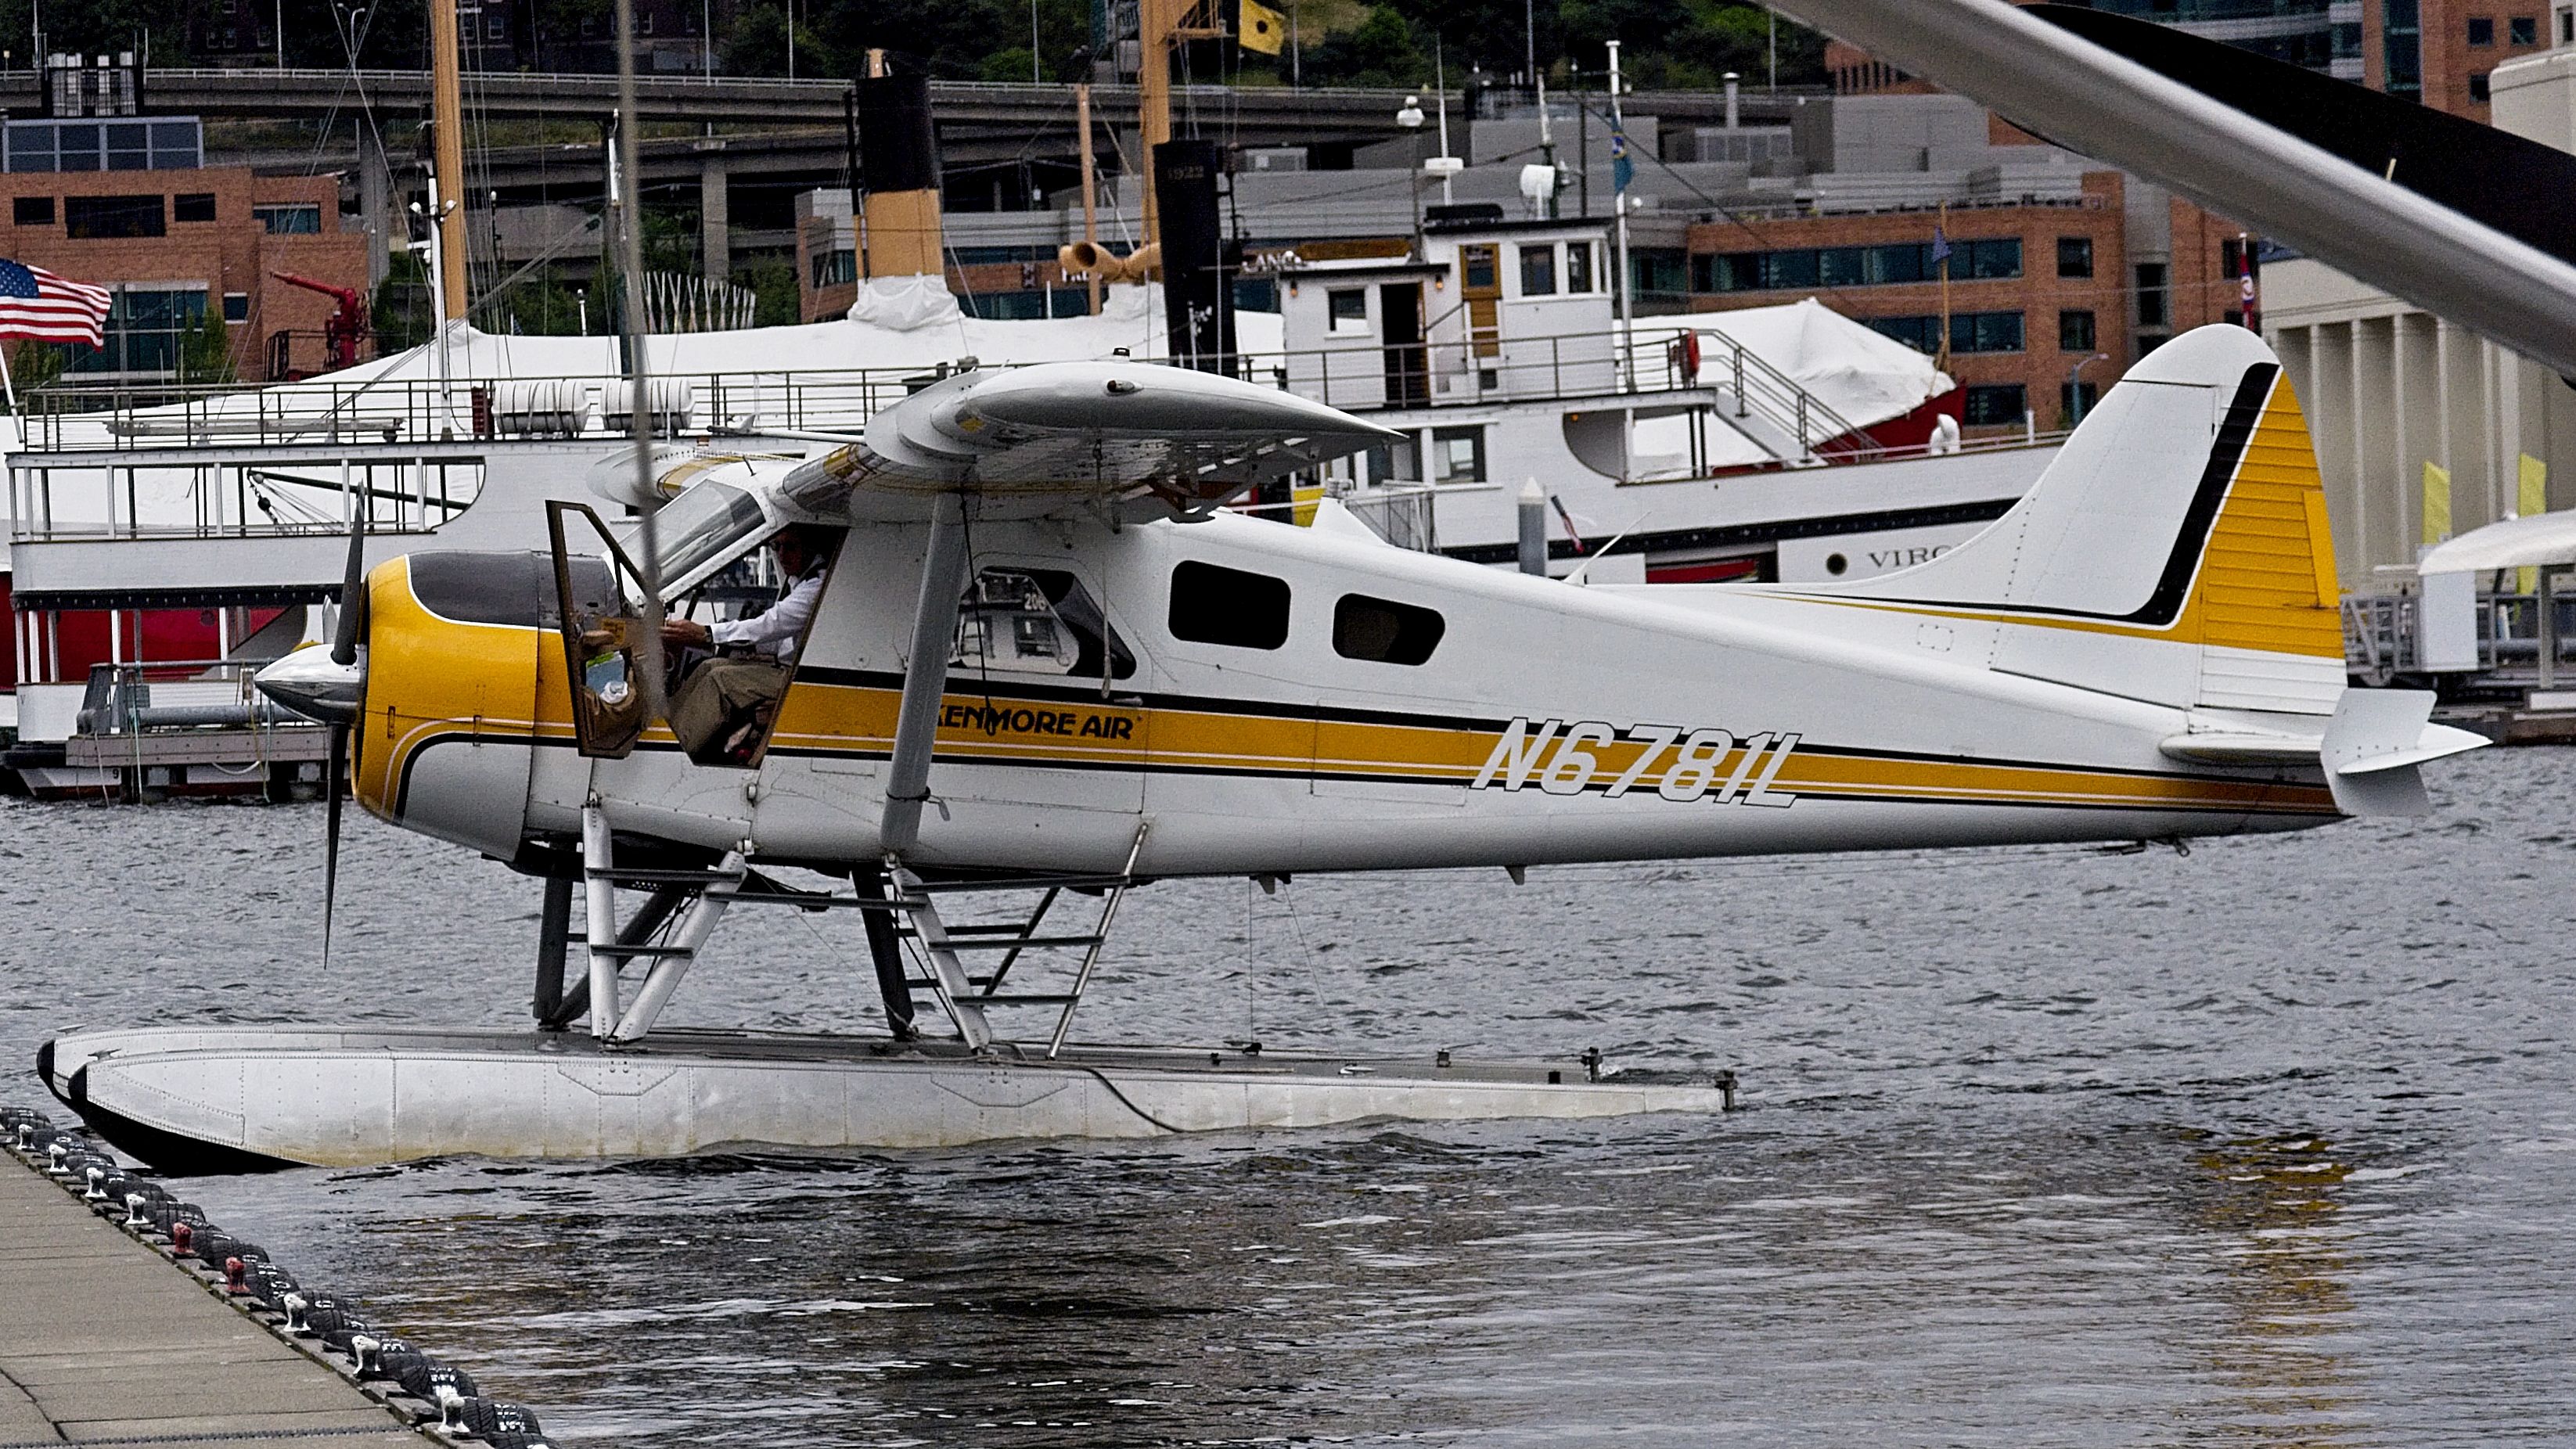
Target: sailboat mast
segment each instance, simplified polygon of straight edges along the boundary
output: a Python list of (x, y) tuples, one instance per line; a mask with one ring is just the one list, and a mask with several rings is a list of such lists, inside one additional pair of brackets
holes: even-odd
[(438, 227), (440, 275), (434, 282), (440, 287), (446, 318), (461, 321), (467, 315), (465, 185), (462, 138), (461, 63), (457, 0), (431, 0), (428, 7), (431, 37), (434, 193), (441, 203), (433, 223)]

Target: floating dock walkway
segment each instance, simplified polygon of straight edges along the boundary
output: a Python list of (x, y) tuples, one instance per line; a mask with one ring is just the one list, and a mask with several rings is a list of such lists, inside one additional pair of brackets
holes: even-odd
[[(79, 1185), (41, 1170), (45, 1155), (0, 1150), (0, 1449), (77, 1444), (153, 1445), (155, 1449), (219, 1449), (290, 1441), (323, 1449), (418, 1449), (473, 1441), (464, 1434), (436, 1429), (439, 1408), (404, 1398), (394, 1383), (363, 1383), (313, 1344), (280, 1331), (282, 1316), (266, 1311), (218, 1274), (121, 1224), (129, 1209), (84, 1201)], [(484, 1449), (522, 1449), (534, 1436), (480, 1435)]]

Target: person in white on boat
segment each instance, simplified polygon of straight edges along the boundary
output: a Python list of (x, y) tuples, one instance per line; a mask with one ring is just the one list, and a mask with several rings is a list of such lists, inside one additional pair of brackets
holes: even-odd
[(768, 543), (787, 582), (779, 599), (763, 612), (740, 619), (709, 624), (686, 618), (666, 618), (662, 631), (666, 647), (718, 652), (691, 667), (673, 696), (668, 720), (684, 749), (694, 759), (706, 760), (711, 754), (738, 761), (754, 752), (792, 675), (795, 655), (820, 598), (830, 552), (821, 530), (796, 524), (780, 531)]

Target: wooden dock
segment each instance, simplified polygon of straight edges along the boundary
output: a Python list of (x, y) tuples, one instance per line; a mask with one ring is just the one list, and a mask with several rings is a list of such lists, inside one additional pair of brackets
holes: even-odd
[(211, 1449), (292, 1439), (322, 1449), (418, 1449), (435, 1443), (338, 1372), (217, 1296), (197, 1277), (94, 1213), (58, 1183), (0, 1152), (0, 1449), (101, 1441), (148, 1442), (156, 1449)]

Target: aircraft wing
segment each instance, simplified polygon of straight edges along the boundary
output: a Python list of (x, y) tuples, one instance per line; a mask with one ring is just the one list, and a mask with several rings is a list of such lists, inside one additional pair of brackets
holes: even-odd
[(865, 523), (925, 520), (941, 494), (972, 494), (987, 517), (1032, 517), (1079, 501), (1117, 507), (1131, 519), (1203, 513), (1268, 479), (1405, 436), (1283, 390), (1176, 367), (1123, 361), (1054, 363), (963, 372), (927, 387), (871, 418), (862, 438), (793, 469), (778, 486), (788, 503), (819, 518)]

